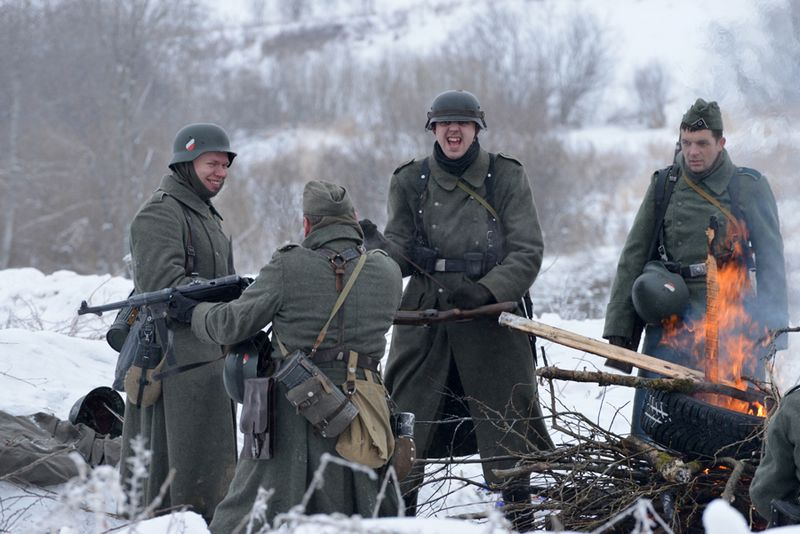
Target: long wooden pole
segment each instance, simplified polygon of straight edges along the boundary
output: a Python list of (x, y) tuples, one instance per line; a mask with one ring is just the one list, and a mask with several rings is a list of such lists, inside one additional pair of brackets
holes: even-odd
[(595, 339), (525, 318), (508, 312), (503, 312), (498, 319), (499, 324), (521, 331), (534, 334), (549, 341), (617, 361), (628, 363), (642, 369), (658, 373), (673, 378), (684, 378), (696, 381), (704, 381), (705, 377), (703, 372), (642, 354)]

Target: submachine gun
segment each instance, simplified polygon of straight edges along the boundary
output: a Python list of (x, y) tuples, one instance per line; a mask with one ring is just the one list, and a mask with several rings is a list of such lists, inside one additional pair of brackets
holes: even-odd
[(187, 284), (171, 288), (160, 289), (156, 291), (130, 295), (127, 299), (98, 306), (89, 306), (86, 301), (82, 301), (77, 315), (93, 313), (99, 316), (104, 312), (114, 310), (120, 310), (126, 307), (139, 308), (147, 307), (155, 316), (166, 317), (166, 309), (176, 293), (180, 293), (185, 297), (198, 301), (207, 302), (228, 302), (239, 297), (245, 288), (251, 283), (253, 279), (232, 275), (209, 280), (196, 279)]
[(160, 362), (162, 355), (167, 359), (170, 369), (160, 374), (161, 378), (193, 368), (206, 362), (190, 364), (178, 367), (172, 346), (172, 333), (166, 324), (167, 310), (177, 293), (200, 302), (227, 302), (237, 299), (253, 280), (235, 275), (230, 275), (209, 280), (196, 279), (185, 285), (149, 292), (130, 295), (127, 299), (97, 306), (90, 306), (83, 300), (77, 313), (81, 315), (92, 313), (99, 316), (108, 311), (120, 310), (114, 323), (107, 334), (107, 339), (112, 347), (120, 352), (114, 385), (114, 389), (122, 392), (125, 373), (135, 359), (140, 360), (144, 358), (148, 362), (142, 362), (144, 369), (153, 368)]

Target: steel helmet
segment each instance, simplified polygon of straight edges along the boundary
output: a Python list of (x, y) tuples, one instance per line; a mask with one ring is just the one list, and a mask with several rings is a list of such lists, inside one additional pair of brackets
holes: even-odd
[(169, 164), (170, 168), (177, 163), (194, 161), (200, 155), (207, 152), (224, 152), (228, 154), (230, 164), (237, 154), (231, 150), (228, 135), (219, 125), (208, 123), (195, 123), (182, 127), (176, 135), (173, 144), (173, 157)]
[(427, 118), (426, 129), (433, 129), (433, 124), (437, 122), (446, 122), (469, 121), (475, 122), (481, 128), (486, 129), (487, 127), (484, 117), (484, 113), (481, 109), (478, 99), (471, 93), (463, 90), (449, 90), (440, 94), (434, 99), (430, 110), (427, 114)]
[(109, 387), (102, 386), (92, 390), (86, 395), (77, 400), (71, 409), (69, 415), (69, 421), (74, 425), (83, 424), (91, 428), (100, 434), (108, 435), (112, 438), (122, 435), (122, 419), (124, 415), (125, 405), (121, 395)]
[(272, 363), (270, 358), (271, 348), (271, 343), (267, 333), (260, 331), (256, 335), (246, 339), (230, 347), (225, 359), (223, 374), (223, 383), (229, 397), (239, 403), (244, 401), (244, 387), (246, 379), (266, 376)]
[(632, 299), (634, 307), (639, 316), (648, 324), (658, 324), (675, 315), (681, 316), (685, 311), (689, 303), (689, 291), (683, 278), (678, 274), (669, 271), (662, 261), (650, 261), (645, 266), (642, 273), (635, 280), (632, 287)]

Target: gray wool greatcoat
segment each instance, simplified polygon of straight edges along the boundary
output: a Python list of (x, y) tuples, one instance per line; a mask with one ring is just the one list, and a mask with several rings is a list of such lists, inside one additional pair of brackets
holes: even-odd
[[(153, 406), (140, 409), (126, 402), (121, 471), (124, 480), (131, 475), (126, 459), (131, 455), (130, 440), (141, 433), (152, 453), (149, 477), (145, 482), (144, 500), (147, 505), (155, 498), (170, 469), (176, 469), (175, 475), (161, 508), (188, 505), (209, 522), (217, 505), (224, 496), (235, 470), (237, 449), (234, 405), (224, 390), (222, 378), (223, 361), (221, 347), (202, 343), (191, 331), (190, 326), (167, 321), (174, 334), (174, 349), (178, 366), (198, 362), (214, 362), (165, 378), (162, 383), (162, 396)], [(149, 200), (142, 206), (131, 224), (130, 239), (136, 292), (147, 292), (188, 283), (192, 279), (186, 276), (186, 253), (189, 235), (186, 211), (191, 219), (191, 240), (196, 252), (194, 270), (203, 280), (233, 274), (230, 239), (223, 231), (219, 214), (186, 184), (174, 175), (167, 175)]]
[(800, 423), (800, 395), (795, 387), (782, 398), (778, 410), (769, 418), (763, 455), (749, 488), (749, 493), (753, 504), (760, 515), (766, 519), (770, 519), (772, 499), (790, 501), (798, 505), (800, 496)]
[[(496, 317), (426, 326), (395, 326), (386, 371), (386, 383), (400, 410), (414, 412), (418, 421), (415, 430), (418, 457), (446, 457), (453, 446), (456, 456), (480, 452), (481, 457), (493, 457), (553, 447), (541, 414), (534, 375), (533, 357), (527, 335), (498, 325)], [(414, 235), (414, 214), (420, 207), (429, 244), (441, 258), (463, 258), (466, 252), (484, 252), (487, 245), (488, 221), (487, 210), (456, 185), (459, 178), (446, 172), (429, 156), (430, 173), (423, 205), (418, 205), (416, 184), (420, 179), (422, 161), (412, 161), (397, 169), (391, 179), (388, 203), (388, 220), (385, 231), (390, 255), (399, 263), (404, 275), (412, 274), (413, 268), (404, 257), (409, 257)], [(495, 165), (494, 207), (500, 218), (501, 245), (505, 252), (501, 262), (476, 281), (488, 288), (497, 301), (520, 301), (535, 280), (543, 258), (543, 240), (532, 192), (522, 163), (498, 153)], [(450, 294), (461, 286), (475, 283), (462, 272), (436, 272), (431, 275), (438, 283), (425, 276), (413, 275), (406, 286), (401, 305), (402, 310), (451, 309)], [(476, 160), (464, 173), (463, 180), (481, 195), (486, 196), (485, 179), (489, 168), (490, 154), (482, 149)], [(482, 466), (489, 483), (501, 483), (490, 470), (513, 465), (513, 460), (487, 463)], [(455, 417), (473, 417), (456, 427), (430, 423), (444, 419), (445, 415)], [(453, 395), (470, 398), (466, 405), (452, 402)]]
[[(209, 343), (232, 344), (251, 336), (271, 323), (273, 327), (273, 357), (279, 357), (276, 335), (290, 353), (299, 348), (308, 354), (317, 336), (328, 319), (338, 296), (334, 271), (328, 258), (316, 251), (323, 248), (339, 252), (361, 244), (361, 234), (354, 220), (353, 225), (335, 224), (313, 230), (300, 245), (287, 245), (278, 250), (238, 300), (222, 304), (200, 303), (193, 313), (192, 328), (199, 338)], [(285, 387), (280, 385), (276, 397), (276, 421), (274, 456), (270, 459), (240, 459), (229, 492), (218, 507), (210, 527), (214, 534), (231, 533), (251, 511), (260, 487), (275, 491), (267, 503), (266, 519), (270, 524), (275, 516), (300, 503), (320, 463), (322, 452), (337, 456), (335, 449), (336, 439), (321, 437), (285, 398)], [(402, 279), (397, 265), (381, 250), (369, 253), (365, 264), (337, 315), (343, 316), (341, 329), (338, 317), (334, 317), (319, 351), (341, 346), (380, 361), (385, 351), (385, 336), (391, 325), (400, 302)], [(376, 504), (381, 479), (370, 480), (367, 475), (336, 464), (329, 464), (324, 474), (324, 488), (315, 491), (306, 508), (306, 513), (337, 513), (370, 517)], [(346, 377), (346, 362), (334, 361), (317, 365), (337, 384), (344, 384)], [(379, 511), (380, 515), (397, 515), (397, 503), (390, 487)], [(347, 263), (344, 283), (349, 278), (357, 262), (355, 258)]]

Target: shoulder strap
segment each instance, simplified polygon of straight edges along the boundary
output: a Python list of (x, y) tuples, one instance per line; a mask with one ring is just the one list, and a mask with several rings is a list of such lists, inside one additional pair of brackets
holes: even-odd
[(661, 232), (668, 204), (678, 178), (678, 165), (672, 165), (656, 172), (656, 181), (654, 198), (655, 206), (655, 222), (647, 258), (647, 261), (654, 259), (657, 251), (662, 260), (667, 261), (666, 252), (663, 245)]
[[(495, 182), (494, 173), (497, 155), (489, 152), (489, 165), (487, 175), (484, 182), (486, 189), (486, 197), (482, 196), (461, 180), (458, 181), (457, 186), (471, 196), (485, 208), (490, 216), (490, 225), (495, 232), (500, 219), (493, 206), (494, 202)], [(414, 214), (415, 234), (415, 242), (419, 245), (427, 247), (427, 237), (425, 233), (422, 219), (424, 199), (427, 192), (427, 185), (430, 173), (429, 156), (422, 161), (419, 179), (414, 182), (417, 193), (417, 206)]]
[(332, 320), (341, 307), (353, 286), (367, 259), (367, 254), (361, 254), (358, 262), (353, 272), (338, 297), (335, 303), (328, 319), (317, 337), (311, 350), (311, 354), (314, 354), (326, 336), (328, 328)]

